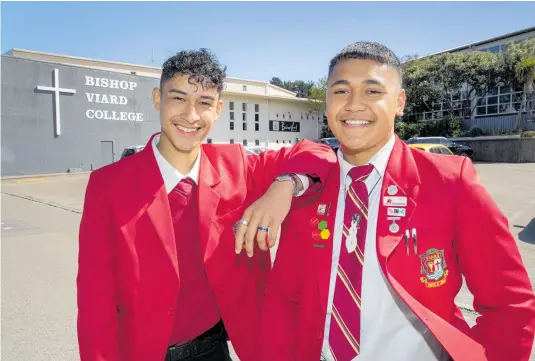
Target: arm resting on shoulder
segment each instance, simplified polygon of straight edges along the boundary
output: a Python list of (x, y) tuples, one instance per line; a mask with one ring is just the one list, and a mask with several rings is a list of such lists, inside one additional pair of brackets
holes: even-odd
[(459, 263), (468, 287), (474, 296), (474, 310), (481, 314), (472, 330), (474, 338), (485, 347), (489, 361), (528, 361), (533, 343), (535, 328), (535, 299), (527, 272), (524, 266), (515, 240), (509, 229), (508, 221), (482, 184), (471, 161), (465, 158), (462, 165), (458, 199), (463, 204), (458, 207), (455, 244)]
[(110, 208), (103, 190), (105, 185), (104, 180), (99, 180), (93, 172), (90, 177), (86, 191), (84, 207), (79, 232), (79, 246), (77, 288), (78, 318), (77, 322), (79, 349), (81, 361), (120, 361), (118, 325), (118, 315), (115, 282), (113, 268), (113, 252)]
[[(258, 155), (250, 155), (246, 157), (246, 164), (248, 161), (248, 190), (261, 190), (261, 194), (267, 190), (277, 176), (291, 173), (299, 175), (302, 181), (307, 176), (314, 178), (317, 182), (310, 182), (310, 187), (306, 193), (301, 195), (305, 196), (317, 190), (325, 180), (331, 168), (337, 161), (336, 155), (328, 146), (303, 139), (291, 147), (283, 147), (280, 151), (268, 150)], [(304, 184), (306, 191), (308, 186)]]

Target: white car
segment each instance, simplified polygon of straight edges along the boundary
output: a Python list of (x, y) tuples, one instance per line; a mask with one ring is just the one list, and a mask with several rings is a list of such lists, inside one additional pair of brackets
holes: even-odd
[(245, 147), (247, 154), (259, 154), (267, 150), (268, 150), (268, 148), (264, 146), (252, 146), (248, 147)]

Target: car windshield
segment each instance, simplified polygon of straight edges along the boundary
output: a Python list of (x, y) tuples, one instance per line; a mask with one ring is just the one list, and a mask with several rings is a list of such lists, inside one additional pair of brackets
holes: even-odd
[(340, 144), (338, 140), (335, 138), (326, 138), (322, 140), (328, 145), (331, 146), (335, 146)]

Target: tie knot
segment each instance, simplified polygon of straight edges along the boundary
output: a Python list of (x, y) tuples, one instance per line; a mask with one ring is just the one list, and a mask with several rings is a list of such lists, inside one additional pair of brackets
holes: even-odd
[(354, 183), (356, 181), (360, 181), (364, 182), (369, 175), (370, 175), (374, 168), (374, 166), (370, 164), (366, 164), (366, 165), (354, 167), (348, 173)]
[(189, 177), (185, 177), (175, 186), (174, 191), (175, 191), (185, 196), (188, 196), (191, 192), (193, 188), (195, 185), (194, 181), (190, 178)]

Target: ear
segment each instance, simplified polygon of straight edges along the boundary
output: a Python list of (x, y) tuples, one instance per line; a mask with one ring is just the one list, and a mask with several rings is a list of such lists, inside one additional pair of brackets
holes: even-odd
[(153, 88), (152, 94), (153, 100), (153, 104), (156, 110), (160, 111), (161, 94), (159, 89), (157, 88)]
[(217, 119), (217, 118), (221, 112), (224, 106), (224, 102), (223, 100), (219, 100), (216, 106), (216, 121)]
[(406, 103), (406, 93), (404, 89), (401, 89), (401, 90), (398, 96), (397, 102), (396, 115), (399, 116), (403, 116)]

